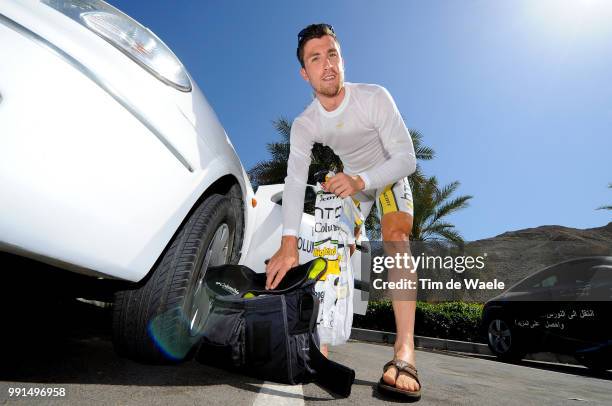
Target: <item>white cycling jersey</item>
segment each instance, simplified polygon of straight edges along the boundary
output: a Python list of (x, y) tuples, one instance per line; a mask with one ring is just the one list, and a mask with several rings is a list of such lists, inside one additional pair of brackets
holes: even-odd
[(344, 166), (344, 172), (349, 175), (359, 175), (365, 183), (365, 190), (378, 189), (413, 173), (416, 168), (416, 161), (414, 149), (410, 135), (392, 97), (384, 87), (378, 85), (345, 82), (345, 96), (339, 107), (330, 112), (326, 111), (316, 98), (292, 123), (290, 139), (290, 152), (282, 204), (283, 220), (283, 235), (298, 235), (303, 208), (304, 196), (313, 144), (317, 142), (330, 147), (340, 158)]

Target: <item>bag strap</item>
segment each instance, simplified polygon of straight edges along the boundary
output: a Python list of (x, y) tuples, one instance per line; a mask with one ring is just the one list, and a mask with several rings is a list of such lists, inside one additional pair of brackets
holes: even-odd
[(338, 395), (346, 398), (350, 396), (353, 383), (355, 379), (355, 371), (352, 369), (328, 359), (320, 351), (314, 333), (310, 332), (309, 337), (310, 358), (313, 368), (316, 372), (315, 382), (320, 386)]

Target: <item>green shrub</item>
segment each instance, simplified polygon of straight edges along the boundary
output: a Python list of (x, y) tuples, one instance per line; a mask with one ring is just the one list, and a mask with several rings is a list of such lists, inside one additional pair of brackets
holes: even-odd
[[(479, 334), (483, 304), (477, 303), (453, 302), (434, 303), (417, 302), (415, 325), (415, 335), (467, 341), (483, 341)], [(352, 326), (356, 327), (391, 332), (396, 332), (393, 310), (390, 300), (370, 302), (366, 316), (355, 315)]]

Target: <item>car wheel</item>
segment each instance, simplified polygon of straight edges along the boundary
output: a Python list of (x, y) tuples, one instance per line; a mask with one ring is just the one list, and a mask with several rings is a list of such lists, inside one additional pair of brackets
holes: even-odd
[(209, 307), (209, 300), (202, 282), (208, 267), (227, 263), (237, 257), (233, 251), (239, 249), (240, 243), (236, 244), (236, 235), (242, 236), (242, 230), (236, 230), (243, 225), (236, 220), (241, 218), (236, 212), (236, 205), (227, 197), (215, 194), (205, 199), (182, 225), (146, 280), (140, 283), (138, 288), (116, 292), (113, 319), (113, 343), (118, 354), (141, 362), (152, 363), (163, 363), (183, 361), (191, 356), (192, 349), (198, 341)]
[(494, 355), (503, 360), (520, 360), (524, 355), (517, 342), (516, 336), (506, 321), (496, 317), (489, 322), (487, 332), (487, 343)]

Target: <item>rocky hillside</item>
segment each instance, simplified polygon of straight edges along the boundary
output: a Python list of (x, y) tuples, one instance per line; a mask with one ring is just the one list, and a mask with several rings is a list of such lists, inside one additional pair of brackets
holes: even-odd
[[(466, 245), (466, 251), (472, 255), (480, 255), (487, 254), (486, 267), (479, 276), (488, 280), (498, 279), (503, 280), (508, 287), (525, 277), (547, 266), (570, 259), (579, 257), (601, 255), (612, 256), (612, 222), (602, 227), (586, 229), (576, 229), (562, 226), (550, 225), (507, 232), (491, 238), (474, 241)], [(486, 295), (478, 295), (474, 299), (487, 299)]]

